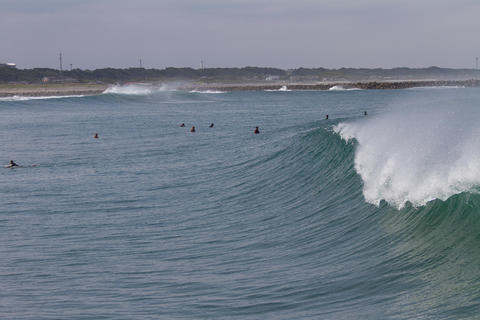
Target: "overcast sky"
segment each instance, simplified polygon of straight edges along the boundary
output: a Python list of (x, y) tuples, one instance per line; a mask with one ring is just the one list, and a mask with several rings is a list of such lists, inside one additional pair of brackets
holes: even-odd
[(58, 67), (58, 52), (63, 52), (64, 68), (69, 66), (92, 69), (106, 67), (138, 67), (140, 58), (146, 68), (164, 68), (168, 66), (199, 68), (202, 59), (207, 67), (269, 66), (282, 68), (311, 67), (339, 68), (344, 67), (423, 67), (434, 66), (458, 68), (475, 68), (475, 57), (480, 56), (480, 0), (474, 0), (83, 0), (0, 0), (0, 61), (17, 63), (19, 68), (43, 67)]

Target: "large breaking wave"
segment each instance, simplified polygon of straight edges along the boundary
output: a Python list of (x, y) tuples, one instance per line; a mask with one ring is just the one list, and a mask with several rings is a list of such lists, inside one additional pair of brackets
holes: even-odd
[(354, 140), (356, 144), (355, 157), (355, 169), (362, 179), (364, 184), (363, 191), (365, 199), (371, 203), (377, 204), (382, 200), (401, 208), (408, 202), (416, 206), (426, 204), (429, 200), (439, 199), (443, 200), (462, 192), (475, 192), (480, 184), (480, 128), (476, 120), (480, 118), (480, 110), (469, 105), (456, 101), (433, 101), (429, 102), (399, 105), (383, 115), (355, 121), (339, 123), (334, 129), (346, 141)]

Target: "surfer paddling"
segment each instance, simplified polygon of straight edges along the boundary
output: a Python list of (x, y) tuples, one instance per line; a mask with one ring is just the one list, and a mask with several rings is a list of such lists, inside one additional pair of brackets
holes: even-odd
[(11, 159), (8, 166), (5, 167), (9, 168), (18, 167), (20, 166), (17, 164), (12, 160)]
[(192, 126), (190, 130), (190, 132), (194, 133), (195, 132), (196, 132), (195, 126)]
[(257, 126), (254, 131), (254, 134), (259, 134), (260, 133), (259, 128), (258, 126)]

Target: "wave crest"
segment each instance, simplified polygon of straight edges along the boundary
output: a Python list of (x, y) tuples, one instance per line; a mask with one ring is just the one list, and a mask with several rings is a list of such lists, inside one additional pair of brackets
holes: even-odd
[(356, 88), (345, 88), (344, 86), (340, 85), (335, 85), (331, 87), (327, 90), (332, 91), (351, 91), (360, 90), (362, 89)]
[(444, 200), (455, 194), (463, 192), (475, 192), (480, 183), (480, 129), (473, 119), (480, 117), (480, 111), (470, 106), (455, 105), (457, 111), (453, 112), (451, 105), (427, 105), (421, 106), (417, 104), (390, 112), (382, 116), (347, 123), (343, 122), (333, 128), (346, 142), (354, 139), (356, 143), (355, 158), (355, 169), (362, 179), (364, 184), (363, 191), (366, 201), (378, 205), (382, 199), (400, 208), (409, 202), (416, 206), (423, 205), (434, 199)]
[(271, 92), (288, 92), (293, 90), (288, 89), (286, 85), (284, 85), (278, 89), (267, 89), (264, 91)]
[(212, 94), (218, 94), (225, 93), (225, 91), (215, 90), (198, 90), (197, 89), (189, 91), (189, 93), (195, 93)]

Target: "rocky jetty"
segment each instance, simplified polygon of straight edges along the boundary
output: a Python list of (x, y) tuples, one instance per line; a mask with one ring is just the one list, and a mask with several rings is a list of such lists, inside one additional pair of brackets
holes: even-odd
[(265, 84), (243, 84), (221, 85), (206, 85), (196, 89), (224, 91), (244, 91), (279, 90), (283, 88), (290, 90), (329, 90), (333, 88), (353, 89), (353, 88), (369, 90), (384, 90), (403, 89), (419, 87), (480, 87), (480, 80), (475, 80), (430, 80), (408, 81), (396, 81), (374, 82), (342, 82), (320, 83), (311, 83), (307, 84), (297, 83)]

